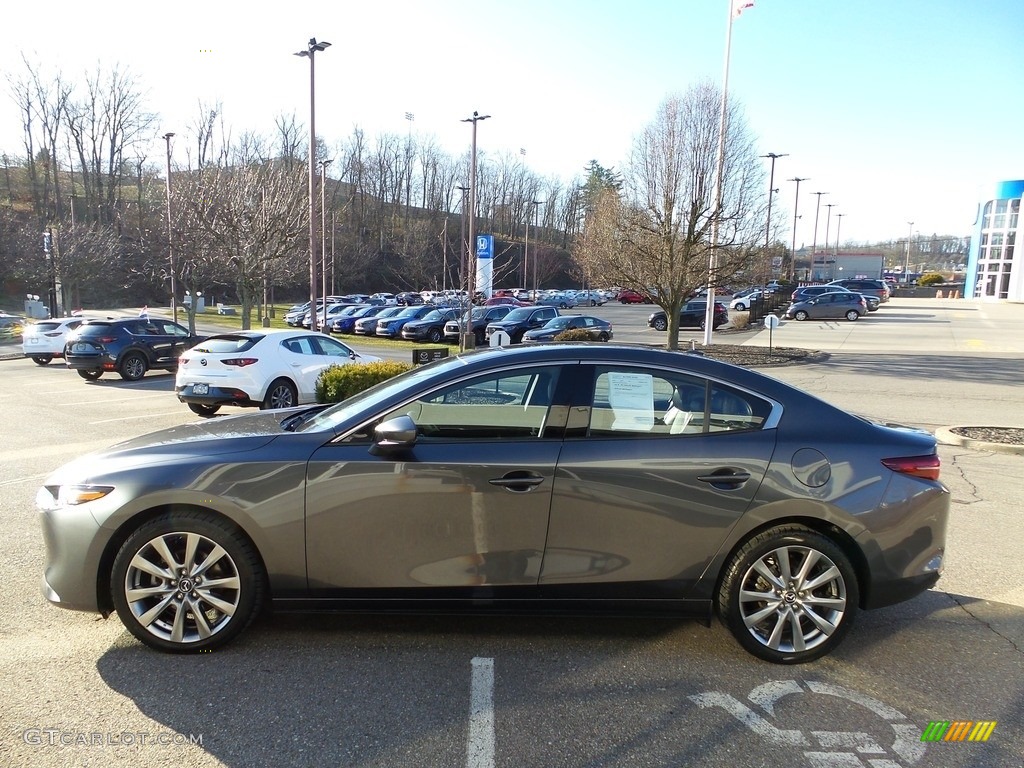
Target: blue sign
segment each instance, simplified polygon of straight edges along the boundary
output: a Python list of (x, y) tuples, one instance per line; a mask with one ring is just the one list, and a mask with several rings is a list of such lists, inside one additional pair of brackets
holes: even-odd
[(478, 235), (476, 238), (476, 255), (478, 259), (493, 259), (494, 255), (494, 240), (493, 235)]

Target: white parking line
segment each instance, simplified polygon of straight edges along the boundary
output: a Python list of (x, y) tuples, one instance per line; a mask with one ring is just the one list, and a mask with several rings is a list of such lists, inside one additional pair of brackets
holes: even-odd
[(467, 751), (467, 768), (493, 768), (495, 759), (493, 691), (494, 683), (494, 658), (474, 658), (471, 663), (472, 668), (469, 729)]
[(88, 423), (94, 425), (139, 419), (150, 419), (155, 417), (166, 416), (182, 415), (182, 412), (179, 408), (178, 410), (158, 413), (150, 412), (144, 414), (94, 421)]

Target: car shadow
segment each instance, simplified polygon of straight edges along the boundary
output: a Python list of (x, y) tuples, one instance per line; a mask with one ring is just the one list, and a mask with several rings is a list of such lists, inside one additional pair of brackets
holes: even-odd
[[(470, 671), (473, 658), (494, 658), (496, 719), (499, 736), (526, 717), (573, 712), (599, 717), (621, 709), (644, 726), (626, 730), (622, 739), (587, 744), (587, 765), (618, 765), (630, 754), (677, 737), (680, 724), (699, 722), (689, 696), (725, 685), (745, 689), (775, 679), (833, 680), (844, 686), (867, 675), (892, 688), (891, 702), (914, 721), (929, 722), (964, 700), (983, 700), (1008, 720), (1017, 686), (992, 693), (991, 680), (1019, 677), (1019, 653), (1013, 644), (1024, 626), (1024, 608), (930, 590), (909, 603), (860, 614), (846, 641), (827, 658), (801, 667), (772, 666), (747, 655), (717, 621), (709, 628), (694, 620), (537, 617), (304, 615), (283, 614), (262, 619), (229, 647), (209, 654), (171, 655), (148, 650), (127, 635), (97, 661), (100, 678), (148, 717), (177, 734), (202, 734), (202, 749), (227, 766), (259, 765), (269, 753), (277, 765), (445, 765), (448, 753), (465, 754), (464, 735), (470, 709)], [(930, 699), (898, 694), (901, 679), (931, 691)], [(706, 745), (698, 739), (691, 756), (673, 764), (695, 764)], [(979, 675), (965, 658), (967, 651), (984, 660), (985, 674)], [(736, 733), (720, 733), (724, 747)], [(535, 722), (529, 728), (546, 733), (544, 723)], [(427, 747), (440, 751), (429, 760), (424, 757)]]

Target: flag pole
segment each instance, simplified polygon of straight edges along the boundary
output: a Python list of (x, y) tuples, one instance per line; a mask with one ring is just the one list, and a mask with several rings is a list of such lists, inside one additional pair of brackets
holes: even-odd
[(714, 218), (712, 224), (712, 237), (709, 261), (704, 337), (704, 346), (711, 346), (714, 321), (715, 287), (718, 265), (718, 239), (722, 205), (724, 164), (727, 120), (727, 101), (732, 25), (737, 12), (737, 1), (740, 10), (753, 4), (738, 0), (727, 0), (728, 7), (724, 62), (723, 84), (722, 89), (716, 172)]

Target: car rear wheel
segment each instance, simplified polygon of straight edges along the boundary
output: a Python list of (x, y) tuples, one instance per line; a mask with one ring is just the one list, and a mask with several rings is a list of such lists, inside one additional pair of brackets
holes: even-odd
[(656, 331), (662, 332), (667, 331), (668, 325), (667, 318), (656, 318), (653, 322), (653, 326)]
[(803, 310), (799, 310), (794, 314), (794, 318), (799, 321), (807, 320), (809, 316), (807, 312)]
[(44, 366), (53, 360), (53, 355), (36, 355), (31, 358), (36, 365)]
[(605, 342), (609, 341), (609, 337), (607, 333), (605, 332), (601, 332), (598, 336), (598, 341), (603, 342)]
[(210, 405), (199, 403), (188, 403), (189, 409), (195, 414), (206, 417), (212, 416), (219, 411), (220, 407), (219, 405)]
[(850, 321), (855, 321), (859, 319), (860, 315), (856, 310), (852, 310), (847, 311), (846, 315), (846, 319)]
[(297, 405), (297, 393), (294, 385), (289, 381), (285, 379), (278, 379), (273, 382), (268, 389), (264, 400), (262, 404), (262, 409), (273, 409), (293, 407)]
[(77, 372), (80, 377), (90, 381), (97, 380), (101, 377), (103, 373), (101, 369), (78, 369)]
[(718, 594), (718, 611), (723, 622), (746, 650), (759, 658), (773, 663), (792, 664), (808, 662), (827, 654), (839, 644), (853, 623), (859, 599), (859, 587), (850, 560), (835, 542), (823, 535), (799, 525), (785, 525), (769, 529), (753, 537), (738, 550), (727, 567)]
[(127, 539), (115, 558), (111, 574), (111, 595), (119, 617), (129, 631), (146, 645), (165, 652), (183, 653), (205, 651), (224, 645), (244, 630), (255, 617), (263, 600), (265, 579), (260, 561), (252, 545), (232, 524), (208, 512), (190, 511), (166, 513), (144, 524)]
[(144, 357), (137, 353), (131, 353), (123, 359), (117, 371), (123, 380), (134, 381), (141, 379), (145, 374), (148, 366)]

